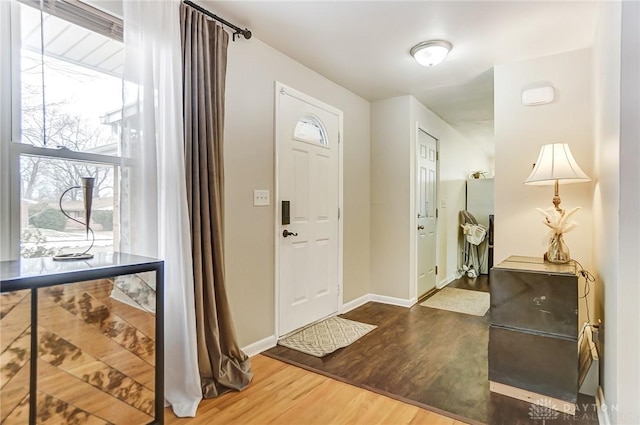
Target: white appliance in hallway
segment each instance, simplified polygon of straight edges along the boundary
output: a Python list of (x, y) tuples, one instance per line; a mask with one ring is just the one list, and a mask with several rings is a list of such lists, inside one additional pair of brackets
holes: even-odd
[(488, 260), (492, 257), (493, 236), (493, 220), (489, 219), (493, 217), (494, 211), (494, 178), (482, 178), (480, 179), (471, 179), (467, 181), (466, 200), (466, 210), (474, 216), (479, 224), (483, 226), (487, 229), (487, 239), (479, 247), (480, 274), (488, 274), (489, 270), (493, 262)]

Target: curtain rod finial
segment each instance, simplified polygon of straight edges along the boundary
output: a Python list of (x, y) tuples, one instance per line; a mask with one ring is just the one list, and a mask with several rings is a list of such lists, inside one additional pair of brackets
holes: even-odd
[(233, 34), (233, 41), (235, 41), (237, 36), (241, 35), (247, 40), (251, 38), (253, 36), (252, 35), (251, 31), (245, 28), (244, 30), (240, 29), (237, 29)]

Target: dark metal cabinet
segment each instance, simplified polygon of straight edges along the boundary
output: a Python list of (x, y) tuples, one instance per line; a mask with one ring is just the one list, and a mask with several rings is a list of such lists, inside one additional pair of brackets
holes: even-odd
[(163, 420), (164, 387), (163, 382), (163, 261), (120, 253), (100, 253), (88, 261), (56, 262), (49, 258), (25, 259), (0, 263), (0, 368), (2, 380), (0, 391), (0, 423), (22, 424), (57, 423), (162, 424)]
[(545, 262), (540, 258), (513, 256), (491, 269), (491, 319), (489, 343), (489, 377), (491, 381), (573, 403), (577, 402), (578, 388), (578, 282), (574, 264), (557, 265)]

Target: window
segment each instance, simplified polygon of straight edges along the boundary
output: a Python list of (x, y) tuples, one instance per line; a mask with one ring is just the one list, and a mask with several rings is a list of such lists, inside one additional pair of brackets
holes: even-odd
[(2, 22), (1, 37), (11, 39), (9, 48), (2, 50), (2, 63), (11, 63), (11, 96), (2, 96), (2, 108), (11, 112), (9, 121), (4, 114), (2, 126), (10, 125), (10, 131), (2, 130), (0, 143), (5, 144), (2, 155), (11, 175), (3, 174), (0, 179), (9, 180), (10, 184), (3, 183), (0, 192), (3, 203), (8, 199), (10, 220), (1, 227), (4, 249), (11, 251), (11, 256), (35, 257), (82, 251), (90, 245), (83, 227), (63, 216), (59, 209), (59, 200), (66, 213), (73, 217), (83, 217), (82, 190), (72, 190), (61, 200), (60, 195), (68, 188), (80, 185), (81, 177), (95, 177), (91, 225), (97, 238), (91, 252), (110, 251), (118, 244), (118, 186), (121, 161), (120, 124), (122, 113), (122, 76), (124, 56), (121, 21), (82, 3), (57, 0), (24, 0), (20, 3), (15, 0), (1, 5)]
[(299, 119), (295, 126), (293, 138), (300, 141), (310, 143), (319, 144), (324, 146), (328, 146), (328, 138), (326, 137), (326, 133), (320, 121), (312, 116), (304, 116), (303, 118)]

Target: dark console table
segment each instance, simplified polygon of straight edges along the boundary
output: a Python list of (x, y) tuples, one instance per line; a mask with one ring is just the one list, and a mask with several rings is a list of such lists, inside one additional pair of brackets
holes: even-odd
[(46, 420), (52, 423), (163, 424), (164, 387), (163, 382), (163, 261), (121, 253), (101, 253), (86, 261), (54, 261), (50, 258), (25, 259), (0, 263), (0, 423), (21, 424), (35, 424)]
[(489, 378), (491, 391), (534, 403), (543, 403), (548, 407), (571, 414), (575, 414), (578, 392), (578, 282), (574, 263), (560, 265), (545, 262), (540, 258), (513, 256), (491, 269), (491, 320), (489, 338)]

